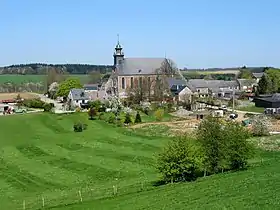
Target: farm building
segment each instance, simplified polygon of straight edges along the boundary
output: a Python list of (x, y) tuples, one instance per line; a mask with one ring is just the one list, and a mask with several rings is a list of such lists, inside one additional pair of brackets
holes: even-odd
[(256, 97), (254, 98), (255, 106), (258, 107), (262, 107), (267, 109), (268, 108), (280, 108), (280, 93), (276, 93), (272, 95), (267, 95)]

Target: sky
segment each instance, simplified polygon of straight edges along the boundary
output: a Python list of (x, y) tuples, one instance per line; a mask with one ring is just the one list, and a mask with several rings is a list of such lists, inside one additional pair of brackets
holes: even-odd
[(137, 1), (127, 0), (11, 0), (0, 0), (0, 66), (25, 63), (72, 63), (105, 64), (111, 65), (113, 61), (113, 51), (117, 41), (117, 34), (119, 34), (120, 42), (124, 49), (125, 57), (167, 57), (171, 59), (181, 68), (200, 68), (252, 66), (269, 66), (280, 67), (280, 16), (279, 12), (280, 0), (178, 0), (174, 1), (146, 0)]

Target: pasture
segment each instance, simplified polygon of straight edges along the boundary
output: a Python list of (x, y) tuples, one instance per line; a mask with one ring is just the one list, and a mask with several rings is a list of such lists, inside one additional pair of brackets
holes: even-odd
[[(34, 114), (7, 116), (0, 117), (1, 134), (0, 145), (0, 192), (1, 209), (43, 209), (75, 209), (117, 209), (121, 210), (140, 209), (186, 209), (186, 205), (190, 209), (277, 209), (280, 199), (278, 195), (280, 191), (280, 170), (278, 166), (280, 159), (280, 152), (267, 152), (261, 151), (258, 157), (251, 161), (252, 166), (247, 170), (234, 173), (226, 173), (199, 179), (195, 182), (188, 183), (172, 184), (164, 186), (154, 186), (155, 182), (159, 180), (159, 176), (154, 167), (154, 154), (160, 151), (167, 142), (169, 137), (161, 135), (164, 131), (162, 127), (152, 129), (152, 136), (147, 129), (139, 128), (136, 132), (130, 129), (117, 127), (98, 120), (89, 121), (87, 115), (81, 113), (77, 114), (59, 115), (38, 113)], [(73, 124), (78, 121), (85, 122), (89, 127), (81, 133), (73, 133)], [(274, 142), (279, 136), (273, 136), (270, 141)], [(160, 133), (161, 137), (156, 135), (157, 129)]]
[[(20, 75), (14, 74), (8, 75), (10, 74), (6, 74), (4, 75), (0, 75), (0, 84), (9, 83), (19, 84), (26, 83), (45, 83), (46, 81), (46, 75)], [(70, 77), (74, 77), (79, 78), (82, 83), (84, 84), (88, 82), (89, 78), (89, 76), (84, 74), (80, 75), (69, 75)]]
[[(158, 151), (165, 142), (162, 138), (152, 138), (135, 135), (123, 128), (117, 128), (100, 121), (89, 121), (86, 114), (59, 115), (49, 114), (28, 114), (24, 115), (6, 116), (0, 117), (1, 137), (0, 144), (1, 148), (0, 161), (0, 190), (1, 209), (22, 209), (24, 204), (25, 209), (37, 209), (42, 207), (44, 199), (45, 208), (72, 203), (79, 202), (81, 193), (83, 201), (112, 196), (114, 185), (119, 193), (135, 192), (151, 185), (151, 181), (157, 181), (157, 175), (153, 166), (154, 162), (153, 154)], [(88, 129), (81, 133), (73, 133), (73, 124), (78, 121), (85, 121), (88, 125)]]

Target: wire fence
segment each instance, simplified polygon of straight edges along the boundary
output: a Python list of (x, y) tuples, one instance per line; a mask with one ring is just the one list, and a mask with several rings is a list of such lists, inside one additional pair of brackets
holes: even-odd
[(122, 195), (140, 192), (146, 190), (153, 188), (150, 182), (143, 182), (132, 185), (122, 186), (114, 185), (110, 187), (102, 188), (96, 188), (98, 189), (88, 187), (86, 188), (75, 189), (65, 190), (58, 190), (50, 192), (35, 196), (26, 197), (22, 197), (22, 199), (10, 199), (8, 203), (1, 204), (1, 209), (29, 210), (30, 209), (34, 210), (45, 209), (56, 207), (71, 205), (86, 202), (96, 200), (104, 198), (108, 198)]

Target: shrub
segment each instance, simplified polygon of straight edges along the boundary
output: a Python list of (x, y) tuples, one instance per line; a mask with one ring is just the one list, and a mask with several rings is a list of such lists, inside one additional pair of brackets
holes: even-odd
[(54, 104), (52, 103), (45, 103), (44, 106), (44, 112), (48, 112), (52, 111), (52, 109), (54, 106)]
[(154, 114), (155, 118), (157, 121), (161, 121), (163, 119), (164, 115), (164, 110), (162, 109), (157, 109)]
[(138, 111), (135, 117), (135, 119), (134, 123), (141, 123), (142, 122), (140, 113), (138, 112), (140, 111)]
[(76, 107), (75, 112), (81, 112), (81, 108), (80, 107)]
[(92, 107), (91, 107), (88, 112), (89, 118), (91, 120), (95, 119), (96, 114), (97, 116), (96, 109)]
[(116, 117), (113, 113), (110, 113), (107, 118), (106, 121), (107, 122), (111, 124), (115, 123)]
[(251, 130), (253, 135), (256, 136), (265, 136), (269, 135), (271, 124), (269, 118), (264, 115), (258, 115), (254, 116), (251, 122), (252, 128)]
[(206, 170), (211, 173), (217, 173), (221, 171), (228, 170), (235, 170), (244, 168), (247, 166), (247, 162), (254, 152), (254, 148), (247, 140), (250, 136), (248, 130), (238, 123), (229, 121), (227, 122), (222, 122), (220, 119), (212, 117), (208, 117), (200, 123), (197, 133), (198, 140), (202, 146), (206, 158), (204, 164)]
[(101, 120), (105, 120), (105, 115), (102, 111), (101, 113), (99, 113), (98, 119)]
[(27, 99), (26, 101), (25, 99), (22, 103), (22, 105), (29, 108), (33, 108), (44, 109), (45, 102), (44, 102), (39, 99)]
[(125, 116), (124, 124), (125, 123), (126, 124), (130, 124), (132, 122), (130, 114), (127, 112)]
[(83, 130), (83, 124), (79, 122), (77, 124), (76, 122), (73, 126), (74, 132), (82, 132)]
[(190, 181), (194, 180), (198, 177), (202, 170), (202, 165), (204, 158), (203, 154), (201, 151), (200, 147), (195, 140), (188, 138), (176, 138), (171, 141), (158, 156), (157, 161), (157, 169), (163, 176), (163, 180), (166, 182)]

